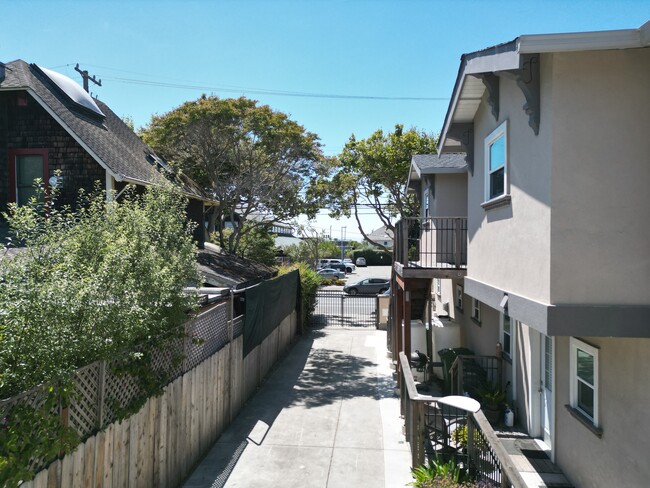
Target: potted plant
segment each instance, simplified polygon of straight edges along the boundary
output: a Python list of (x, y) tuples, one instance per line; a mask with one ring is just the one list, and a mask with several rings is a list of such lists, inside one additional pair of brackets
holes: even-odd
[(498, 385), (491, 383), (486, 383), (479, 388), (477, 392), (481, 398), (482, 408), (487, 419), (491, 424), (495, 424), (500, 420), (506, 404), (506, 396), (505, 391), (501, 389)]

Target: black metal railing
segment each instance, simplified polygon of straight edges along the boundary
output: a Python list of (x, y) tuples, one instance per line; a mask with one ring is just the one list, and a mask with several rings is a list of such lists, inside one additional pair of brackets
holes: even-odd
[(451, 393), (457, 395), (468, 395), (474, 398), (480, 398), (479, 390), (483, 387), (491, 385), (498, 389), (502, 389), (502, 359), (495, 356), (459, 355), (454, 361), (449, 371), (450, 379)]
[(452, 459), (467, 472), (472, 480), (485, 482), (487, 486), (520, 488), (527, 485), (481, 410), (472, 413), (446, 405), (439, 398), (421, 394), (417, 391), (409, 363), (404, 352), (399, 353), (400, 377), (400, 398), (401, 414), (404, 418), (406, 439), (410, 447), (412, 458), (412, 468), (436, 461), (446, 461)]
[(395, 250), (395, 261), (406, 267), (427, 268), (449, 268), (456, 269), (465, 268), (467, 264), (467, 217), (437, 217), (433, 218), (405, 218), (396, 223)]

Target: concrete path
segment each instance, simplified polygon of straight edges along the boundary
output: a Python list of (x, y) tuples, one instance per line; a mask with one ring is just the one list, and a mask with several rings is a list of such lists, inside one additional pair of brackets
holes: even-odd
[(410, 475), (410, 451), (402, 433), (402, 424), (399, 414), (399, 399), (393, 394), (394, 383), (386, 352), (386, 332), (373, 329), (323, 329), (312, 331), (302, 338), (285, 359), (281, 361), (262, 387), (216, 443), (185, 484), (186, 488), (211, 487), (269, 487), (297, 488), (382, 487), (393, 488), (406, 486), (412, 479)]

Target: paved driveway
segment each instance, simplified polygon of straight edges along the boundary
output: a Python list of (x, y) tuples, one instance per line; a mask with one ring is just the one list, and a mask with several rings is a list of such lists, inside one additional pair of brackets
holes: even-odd
[(410, 452), (402, 434), (398, 398), (393, 395), (394, 383), (386, 354), (386, 332), (375, 330), (320, 329), (307, 333), (272, 373), (266, 382), (222, 436), (185, 484), (186, 488), (209, 487), (294, 487), (298, 488), (403, 487), (410, 482)]

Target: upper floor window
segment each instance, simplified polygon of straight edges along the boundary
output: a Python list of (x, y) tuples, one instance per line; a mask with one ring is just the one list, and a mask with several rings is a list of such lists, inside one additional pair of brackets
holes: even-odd
[(598, 428), (598, 349), (592, 346), (572, 337), (570, 341), (570, 396), (571, 406), (577, 410), (593, 423)]
[(472, 312), (471, 316), (473, 320), (479, 324), (481, 323), (481, 312), (480, 301), (475, 298), (472, 298)]
[(429, 197), (430, 199), (430, 192), (428, 187), (426, 187), (424, 193), (424, 217), (427, 218), (430, 216), (430, 212), (429, 208), (430, 202)]
[(48, 149), (10, 149), (8, 155), (9, 195), (10, 201), (15, 202), (19, 205), (24, 205), (33, 197), (39, 196), (35, 186), (35, 180), (39, 179), (45, 188), (47, 184), (48, 166)]
[(507, 121), (504, 121), (500, 126), (487, 136), (484, 146), (485, 152), (485, 200), (487, 201), (508, 194), (508, 173), (507, 168), (508, 164), (507, 143)]

